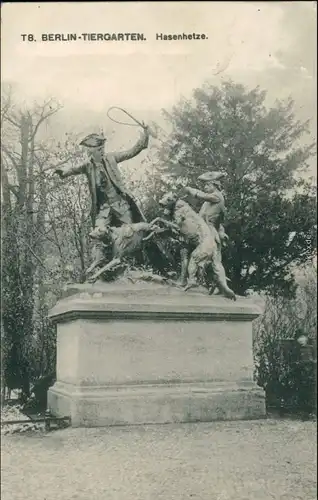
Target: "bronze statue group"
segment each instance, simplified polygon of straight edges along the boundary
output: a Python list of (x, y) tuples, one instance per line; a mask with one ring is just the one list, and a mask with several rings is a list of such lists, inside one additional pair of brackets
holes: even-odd
[(224, 230), (223, 224), (225, 209), (224, 197), (221, 191), (221, 180), (225, 174), (211, 170), (198, 177), (205, 187), (201, 190), (187, 186), (183, 188), (185, 194), (202, 201), (201, 209), (198, 214), (176, 191), (166, 193), (159, 202), (163, 215), (148, 223), (133, 195), (128, 191), (122, 179), (118, 166), (121, 162), (131, 159), (149, 146), (149, 128), (143, 123), (143, 132), (136, 144), (130, 149), (120, 152), (105, 152), (106, 138), (100, 134), (90, 134), (79, 144), (87, 148), (88, 160), (77, 166), (63, 166), (54, 171), (62, 178), (79, 174), (86, 174), (91, 197), (92, 230), (89, 236), (94, 240), (93, 261), (86, 273), (87, 281), (92, 283), (104, 279), (108, 272), (120, 268), (137, 250), (141, 251), (145, 243), (154, 238), (159, 252), (163, 249), (159, 239), (172, 237), (178, 240), (180, 244), (181, 273), (178, 282), (183, 289), (187, 290), (203, 282), (212, 294), (217, 286), (220, 293), (226, 297), (235, 300), (235, 295), (228, 285), (221, 255), (222, 247), (228, 238)]

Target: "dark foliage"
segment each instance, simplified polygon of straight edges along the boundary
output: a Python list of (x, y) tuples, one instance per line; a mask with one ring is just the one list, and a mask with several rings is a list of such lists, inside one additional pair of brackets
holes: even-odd
[(227, 178), (223, 184), (226, 196), (227, 210), (225, 227), (231, 241), (223, 253), (223, 258), (232, 286), (236, 293), (244, 295), (247, 290), (265, 291), (292, 297), (295, 290), (295, 282), (289, 265), (301, 265), (313, 256), (316, 248), (316, 198), (312, 188), (297, 176), (307, 169), (307, 162), (314, 150), (314, 144), (306, 144), (304, 138), (308, 130), (308, 122), (302, 124), (294, 117), (292, 99), (285, 103), (277, 102), (275, 107), (267, 109), (265, 105), (266, 93), (258, 88), (250, 90), (238, 84), (226, 82), (219, 88), (207, 85), (195, 90), (191, 101), (183, 100), (165, 115), (173, 128), (170, 138), (162, 147), (160, 152), (162, 173), (170, 174), (186, 179), (190, 185), (198, 186), (197, 177), (206, 170), (218, 170), (227, 173)]

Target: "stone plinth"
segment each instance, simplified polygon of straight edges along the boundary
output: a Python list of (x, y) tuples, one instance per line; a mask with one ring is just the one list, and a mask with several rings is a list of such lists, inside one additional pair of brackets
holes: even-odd
[(144, 283), (135, 285), (110, 284), (106, 285), (83, 285), (69, 290), (69, 296), (60, 300), (50, 313), (51, 320), (57, 324), (57, 381), (48, 393), (48, 406), (52, 413), (58, 416), (70, 416), (73, 426), (100, 426), (153, 423), (187, 422), (232, 419), (260, 418), (265, 416), (265, 403), (264, 392), (253, 382), (252, 321), (261, 313), (251, 300), (242, 298), (234, 302), (219, 296), (211, 296), (198, 292), (185, 292), (171, 287)]

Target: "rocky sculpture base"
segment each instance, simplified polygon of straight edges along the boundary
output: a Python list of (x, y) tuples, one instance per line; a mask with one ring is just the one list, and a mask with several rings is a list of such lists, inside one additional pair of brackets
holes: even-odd
[(261, 312), (250, 299), (239, 299), (235, 302), (216, 296), (210, 296), (198, 290), (185, 292), (172, 287), (151, 283), (128, 284), (119, 281), (111, 284), (79, 285), (68, 288), (66, 295), (51, 311), (50, 316), (57, 326), (57, 381), (48, 394), (48, 408), (55, 416), (71, 416), (72, 425), (89, 427), (136, 424), (211, 421), (216, 420), (261, 418), (265, 416), (265, 393), (253, 382), (252, 322)]

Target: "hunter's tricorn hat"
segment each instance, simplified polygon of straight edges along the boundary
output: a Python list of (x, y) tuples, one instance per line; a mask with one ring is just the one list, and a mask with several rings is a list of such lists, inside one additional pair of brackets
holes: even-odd
[(218, 171), (209, 171), (204, 173), (198, 177), (198, 180), (200, 180), (208, 182), (219, 182), (222, 178), (226, 177), (226, 174), (222, 172)]
[(102, 134), (93, 133), (88, 135), (79, 143), (82, 146), (93, 148), (97, 148), (102, 146), (105, 143), (106, 139)]
[(221, 189), (221, 182), (220, 182), (222, 178), (226, 177), (227, 174), (224, 173), (219, 171), (208, 171), (198, 177), (198, 181), (199, 180), (206, 182), (210, 182), (215, 185), (218, 189)]

